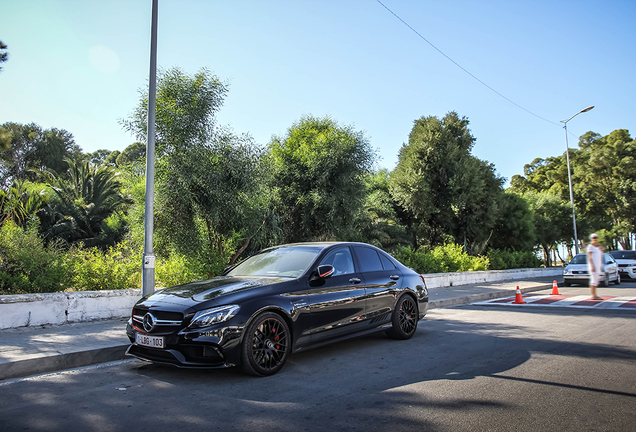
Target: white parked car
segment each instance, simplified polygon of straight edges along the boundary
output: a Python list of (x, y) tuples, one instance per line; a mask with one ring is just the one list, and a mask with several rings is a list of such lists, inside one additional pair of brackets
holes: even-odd
[(618, 264), (619, 270), (619, 274), (623, 277), (628, 277), (631, 279), (636, 279), (636, 251), (629, 250), (627, 251), (613, 251), (609, 254), (615, 259)]
[[(587, 259), (587, 254), (581, 253), (575, 256), (567, 265), (564, 269), (563, 274), (565, 287), (574, 284), (589, 285), (589, 277)], [(601, 282), (601, 286), (608, 286), (611, 281), (618, 285), (621, 283), (621, 276), (618, 270), (618, 265), (615, 259), (608, 253), (604, 253), (603, 256), (604, 263), (603, 270), (603, 276)]]

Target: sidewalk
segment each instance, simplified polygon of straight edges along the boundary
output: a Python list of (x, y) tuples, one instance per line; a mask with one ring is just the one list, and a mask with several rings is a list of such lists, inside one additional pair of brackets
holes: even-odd
[[(51, 326), (28, 327), (0, 330), (0, 380), (72, 368), (122, 359), (129, 342), (125, 332), (127, 319), (116, 319)], [(539, 278), (465, 285), (450, 287), (430, 288), (429, 293), (429, 308), (437, 308), (469, 303), (514, 295), (518, 285), (523, 293), (551, 288), (553, 278)]]

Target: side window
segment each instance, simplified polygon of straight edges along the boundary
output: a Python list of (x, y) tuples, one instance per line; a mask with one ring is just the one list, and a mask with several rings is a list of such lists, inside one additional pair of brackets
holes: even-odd
[(334, 276), (335, 276), (353, 273), (355, 272), (354, 267), (352, 256), (349, 247), (343, 247), (329, 252), (321, 262), (320, 265), (331, 265), (335, 268)]
[(357, 257), (358, 257), (362, 273), (363, 272), (370, 272), (383, 270), (383, 267), (377, 252), (373, 249), (365, 247), (355, 247)]
[(610, 257), (612, 256), (606, 255), (605, 256), (605, 264), (611, 264), (615, 261)]
[(385, 255), (382, 253), (379, 254), (382, 262), (382, 264), (385, 270), (391, 270), (396, 269), (396, 267), (392, 261)]

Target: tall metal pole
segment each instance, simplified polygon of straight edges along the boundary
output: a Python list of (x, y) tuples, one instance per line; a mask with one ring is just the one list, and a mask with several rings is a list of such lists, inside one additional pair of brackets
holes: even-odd
[(576, 224), (575, 209), (573, 195), (573, 191), (570, 166), (569, 150), (567, 128), (567, 122), (568, 122), (579, 114), (590, 111), (595, 106), (590, 106), (580, 111), (569, 118), (567, 120), (561, 121), (564, 125), (565, 134), (566, 142), (566, 154), (568, 175), (569, 187), (570, 198), (572, 210), (573, 226), (574, 235), (575, 243), (575, 254), (579, 254), (577, 229)]
[(570, 168), (569, 147), (568, 143), (567, 128), (567, 122), (565, 122), (564, 127), (566, 139), (566, 154), (568, 175), (569, 187), (570, 198), (572, 210), (573, 225), (575, 244), (575, 255), (579, 253), (578, 244), (578, 239), (576, 223), (575, 210), (574, 204), (572, 182)]
[(146, 175), (145, 214), (145, 230), (143, 259), (142, 282), (142, 295), (145, 296), (154, 292), (155, 286), (155, 257), (153, 249), (153, 227), (154, 205), (154, 173), (155, 151), (155, 117), (156, 95), (156, 68), (158, 5), (158, 0), (152, 0), (151, 37), (149, 84), (147, 130)]

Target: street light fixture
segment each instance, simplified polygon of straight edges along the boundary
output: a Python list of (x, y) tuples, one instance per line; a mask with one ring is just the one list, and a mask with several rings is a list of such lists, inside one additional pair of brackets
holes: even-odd
[(570, 168), (569, 147), (568, 142), (567, 127), (567, 123), (579, 114), (587, 112), (593, 109), (595, 106), (590, 106), (578, 112), (566, 120), (561, 121), (564, 125), (565, 134), (566, 142), (566, 154), (568, 174), (569, 188), (570, 197), (572, 210), (573, 224), (575, 244), (575, 254), (579, 254), (578, 244), (578, 240), (576, 224), (575, 211), (573, 195), (572, 182)]

